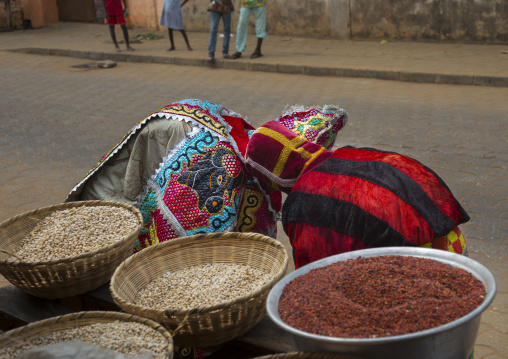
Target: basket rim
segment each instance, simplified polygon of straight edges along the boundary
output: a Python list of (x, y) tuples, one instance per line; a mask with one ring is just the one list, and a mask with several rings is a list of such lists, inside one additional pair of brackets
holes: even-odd
[(0, 265), (8, 265), (18, 267), (27, 267), (50, 266), (61, 264), (66, 264), (87, 258), (99, 255), (122, 246), (134, 236), (136, 237), (143, 225), (143, 218), (141, 212), (136, 207), (122, 202), (97, 200), (88, 200), (84, 201), (80, 201), (64, 202), (56, 204), (50, 206), (42, 207), (19, 214), (0, 223), (0, 229), (5, 227), (18, 220), (40, 212), (49, 210), (52, 213), (59, 210), (75, 207), (87, 206), (106, 206), (121, 207), (127, 209), (137, 216), (138, 220), (138, 225), (136, 229), (117, 242), (90, 252), (83, 253), (76, 256), (53, 260), (31, 262), (19, 260), (11, 254), (9, 258), (0, 261)]
[(305, 359), (303, 358), (310, 359), (362, 359), (366, 359), (361, 357), (350, 354), (341, 353), (335, 352), (310, 352), (302, 351), (300, 352), (294, 351), (290, 352), (271, 354), (259, 356), (252, 359)]
[(79, 311), (81, 312), (70, 313), (41, 320), (7, 331), (0, 335), (0, 340), (7, 339), (38, 329), (47, 327), (51, 327), (55, 324), (59, 324), (67, 322), (72, 324), (68, 327), (73, 328), (72, 323), (76, 323), (81, 319), (99, 319), (98, 323), (101, 321), (112, 322), (118, 320), (126, 322), (136, 322), (147, 326), (163, 335), (167, 341), (167, 345), (170, 351), (174, 352), (174, 341), (171, 332), (159, 323), (151, 319), (134, 314), (112, 311)]
[[(288, 265), (289, 259), (286, 249), (281, 242), (271, 237), (262, 234), (251, 232), (217, 232), (219, 233), (199, 234), (178, 238), (163, 242), (149, 247), (131, 256), (122, 262), (116, 269), (110, 281), (110, 291), (114, 300), (120, 307), (137, 312), (143, 312), (155, 317), (164, 316), (168, 318), (176, 316), (187, 316), (226, 309), (240, 303), (259, 296), (264, 293), (268, 293), (271, 288), (283, 277)], [(116, 280), (117, 275), (126, 267), (138, 258), (144, 258), (140, 255), (148, 256), (159, 249), (163, 246), (174, 246), (200, 239), (219, 239), (226, 236), (230, 239), (250, 239), (261, 240), (279, 249), (282, 249), (284, 253), (284, 262), (280, 270), (266, 283), (255, 290), (245, 295), (226, 301), (221, 302), (213, 305), (191, 308), (176, 308), (156, 309), (135, 304), (127, 301), (118, 295), (115, 290)]]

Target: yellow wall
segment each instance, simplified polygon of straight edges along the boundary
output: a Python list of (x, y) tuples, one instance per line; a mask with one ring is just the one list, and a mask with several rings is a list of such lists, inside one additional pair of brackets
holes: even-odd
[[(297, 36), (338, 36), (336, 29), (347, 26), (347, 18), (343, 20), (347, 13), (349, 0), (308, 0), (304, 1), (284, 0), (267, 0), (267, 32), (271, 34), (289, 34)], [(130, 10), (131, 24), (136, 27), (155, 30), (166, 30), (159, 23), (164, 0), (128, 0), (128, 6)], [(210, 20), (207, 8), (210, 0), (189, 0), (182, 9), (184, 26), (187, 31), (198, 31), (205, 32), (210, 30)], [(235, 32), (240, 8), (240, 0), (233, 0), (235, 10), (232, 15), (232, 31)], [(249, 32), (254, 34), (254, 16), (252, 15), (250, 21)], [(345, 25), (338, 24), (341, 20)], [(330, 28), (333, 22), (334, 29)]]
[[(380, 38), (422, 40), (486, 41), (508, 41), (508, 0), (414, 0), (410, 1), (390, 0), (377, 1), (367, 0), (267, 0), (267, 34), (319, 37), (332, 37), (346, 39), (375, 39)], [(130, 26), (151, 30), (167, 30), (159, 24), (164, 0), (126, 0), (130, 15), (128, 22)], [(41, 27), (47, 23), (59, 21), (57, 0), (16, 0), (18, 6), (22, 7), (25, 19), (30, 19), (34, 28)], [(210, 27), (210, 20), (207, 8), (210, 0), (189, 0), (182, 9), (184, 26), (187, 31), (208, 32)], [(232, 0), (236, 9), (232, 16), (232, 33), (236, 32), (241, 0)], [(249, 33), (254, 33), (254, 17), (250, 17)]]
[(157, 7), (157, 0), (128, 0), (127, 5), (129, 9), (129, 18), (132, 26), (144, 28), (149, 29), (157, 29), (158, 21), (156, 24), (155, 21), (156, 15), (160, 13)]
[(42, 5), (42, 8), (44, 16), (44, 22), (47, 23), (58, 22), (59, 18), (58, 16), (58, 12), (56, 0), (43, 0), (41, 1)]
[[(128, 0), (128, 4), (132, 26), (155, 30), (165, 30), (165, 28), (159, 24), (160, 18), (162, 11), (164, 0)], [(189, 31), (209, 31), (210, 23), (207, 7), (209, 0), (189, 0), (182, 9), (182, 13), (185, 29)], [(236, 25), (235, 19), (238, 15), (236, 11), (233, 17), (233, 21)], [(232, 0), (236, 3), (237, 1), (239, 7), (239, 0)]]
[(58, 20), (58, 11), (57, 7), (56, 0), (17, 0), (16, 4), (23, 9), (23, 13), (24, 19), (29, 19), (31, 22), (33, 28), (38, 28), (43, 27), (46, 23), (57, 22)]

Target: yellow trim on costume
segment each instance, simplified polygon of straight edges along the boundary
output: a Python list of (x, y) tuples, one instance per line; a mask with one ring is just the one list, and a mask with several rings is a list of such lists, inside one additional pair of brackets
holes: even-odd
[(306, 167), (314, 161), (316, 157), (317, 157), (326, 150), (324, 147), (321, 147), (320, 150), (319, 150), (316, 152), (306, 161), (302, 170), (302, 173), (306, 168)]
[(150, 239), (149, 239), (151, 243), (146, 243), (147, 245), (147, 247), (153, 245), (160, 243), (157, 235), (157, 233), (155, 221), (152, 221), (153, 225), (149, 226), (150, 235)]
[(272, 188), (274, 188), (276, 190), (280, 191), (282, 190), (280, 186), (278, 185), (280, 184), (278, 184), (272, 180), (271, 179), (271, 184)]
[[(459, 241), (463, 252), (465, 248), (466, 244), (465, 243), (465, 239), (462, 233), (457, 227), (455, 227), (456, 231), (453, 229), (445, 236), (437, 238), (425, 244), (420, 246), (420, 247), (441, 249), (449, 251), (453, 253), (457, 253), (453, 244), (458, 241)], [(436, 242), (440, 241), (444, 241), (444, 248), (440, 248), (442, 247)]]
[(462, 234), (461, 232), (457, 238), (457, 233), (453, 232), (455, 233), (455, 240), (454, 238), (453, 242), (450, 240), (450, 244), (454, 244), (453, 243), (454, 242), (459, 241), (463, 251), (466, 246), (466, 240)]
[(453, 230), (451, 230), (446, 236), (450, 243), (451, 243), (455, 242), (458, 238), (457, 233)]
[(272, 172), (277, 178), (283, 171), (288, 158), (291, 152), (294, 151), (301, 154), (304, 159), (308, 159), (315, 155), (314, 153), (307, 151), (303, 147), (295, 148), (306, 142), (307, 140), (300, 136), (296, 136), (293, 140), (289, 140), (284, 136), (278, 132), (264, 127), (261, 127), (256, 131), (271, 138), (277, 141), (283, 145), (283, 149), (280, 154), (275, 167)]
[(197, 121), (201, 124), (209, 128), (227, 138), (227, 129), (218, 121), (217, 121), (212, 117), (204, 110), (191, 107), (191, 105), (180, 103), (176, 103), (169, 106), (165, 107), (156, 112), (187, 116)]
[(446, 236), (446, 238), (448, 242), (448, 251), (456, 253), (455, 252), (455, 248), (454, 250), (453, 243), (455, 242), (459, 239), (456, 232), (453, 230), (451, 230)]
[(462, 249), (464, 250), (466, 246), (465, 241), (465, 239), (462, 233), (461, 233), (459, 237), (459, 238), (461, 245)]

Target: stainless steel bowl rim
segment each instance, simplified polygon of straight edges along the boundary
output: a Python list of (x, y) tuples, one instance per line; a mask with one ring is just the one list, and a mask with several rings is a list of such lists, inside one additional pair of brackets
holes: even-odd
[[(465, 256), (453, 253), (448, 251), (417, 247), (384, 247), (358, 250), (331, 256), (308, 264), (287, 275), (272, 288), (267, 298), (266, 305), (267, 312), (272, 321), (277, 325), (296, 336), (303, 337), (317, 341), (355, 345), (377, 345), (416, 339), (441, 333), (468, 322), (484, 311), (494, 299), (496, 292), (496, 284), (494, 276), (487, 268), (480, 263)], [(362, 257), (382, 256), (395, 255), (418, 257), (436, 260), (466, 270), (483, 282), (486, 288), (486, 296), (481, 305), (466, 315), (456, 320), (446, 324), (419, 332), (396, 336), (373, 338), (350, 338), (332, 337), (313, 334), (296, 329), (288, 325), (281, 320), (278, 313), (278, 302), (283, 289), (289, 282), (313, 269), (318, 268), (341, 261)], [(486, 278), (478, 278), (477, 271), (481, 272)]]

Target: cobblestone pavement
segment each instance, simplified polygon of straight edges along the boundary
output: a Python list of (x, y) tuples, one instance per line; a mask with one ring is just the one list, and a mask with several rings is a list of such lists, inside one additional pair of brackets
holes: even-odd
[[(307, 74), (322, 76), (345, 77), (376, 78), (413, 82), (501, 86), (508, 87), (508, 47), (503, 45), (394, 41), (344, 41), (325, 38), (305, 38), (269, 35), (263, 43), (263, 57), (250, 61), (249, 56), (255, 47), (256, 37), (251, 35), (247, 42), (247, 49), (239, 60), (223, 60), (220, 55), (222, 42), (219, 37), (215, 63), (211, 67), (256, 71)], [(137, 51), (115, 52), (106, 26), (98, 24), (63, 22), (49, 24), (41, 29), (0, 33), (0, 49), (8, 49), (56, 55), (77, 57), (97, 60), (104, 59), (119, 61), (158, 63), (199, 66), (211, 66), (204, 61), (207, 55), (209, 33), (193, 32), (187, 33), (194, 51), (187, 51), (182, 37), (176, 34), (175, 39), (176, 51), (166, 51), (169, 44), (166, 31), (150, 32), (154, 36), (164, 36), (159, 40), (141, 40), (133, 45)], [(131, 39), (148, 34), (146, 30), (132, 28), (129, 32)], [(230, 44), (230, 53), (234, 52), (234, 35)], [(117, 38), (122, 41), (121, 30), (117, 28)]]
[[(307, 105), (337, 104), (349, 111), (350, 121), (338, 137), (337, 145), (367, 146), (396, 151), (418, 159), (436, 171), (447, 183), (473, 219), (461, 227), (470, 247), (470, 256), (487, 266), (496, 277), (498, 288), (496, 299), (483, 315), (476, 347), (476, 358), (508, 358), (508, 303), (507, 170), (507, 88), (425, 84), (367, 79), (333, 78), (153, 64), (121, 63), (113, 69), (82, 69), (71, 67), (91, 62), (75, 58), (0, 52), (0, 200), (0, 222), (22, 212), (63, 201), (70, 190), (95, 163), (107, 151), (134, 125), (150, 113), (171, 102), (186, 98), (198, 98), (220, 103), (246, 116), (256, 126), (277, 117), (286, 105), (300, 104)], [(281, 231), (278, 238), (288, 246), (287, 238)]]

